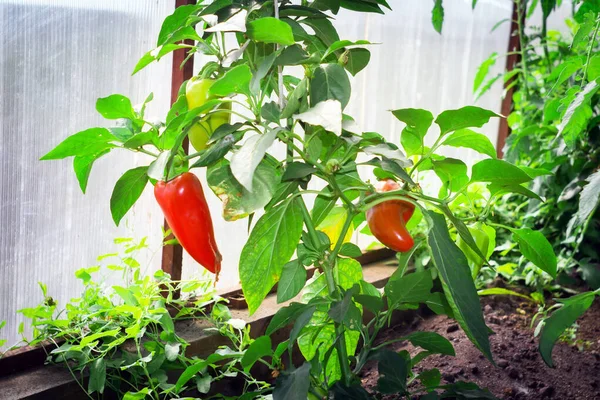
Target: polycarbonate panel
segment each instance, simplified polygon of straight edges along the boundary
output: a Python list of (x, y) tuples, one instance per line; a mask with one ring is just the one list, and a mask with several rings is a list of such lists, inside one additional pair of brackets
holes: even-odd
[(171, 57), (131, 77), (131, 73), (138, 59), (154, 46), (163, 19), (172, 12), (174, 1), (120, 0), (45, 0), (0, 1), (0, 200), (0, 223), (2, 227), (0, 242), (0, 319), (9, 322), (0, 334), (12, 344), (18, 340), (17, 330), (22, 318), (14, 310), (33, 306), (43, 300), (37, 282), (48, 284), (48, 293), (63, 307), (68, 299), (80, 293), (82, 286), (73, 274), (77, 269), (94, 265), (98, 255), (117, 251), (113, 237), (149, 237), (150, 250), (136, 255), (143, 269), (153, 271), (160, 267), (162, 217), (148, 186), (140, 201), (117, 228), (110, 217), (109, 200), (115, 182), (126, 169), (148, 162), (147, 156), (117, 150), (97, 162), (92, 171), (86, 195), (82, 195), (72, 169), (72, 159), (42, 162), (37, 160), (70, 134), (95, 126), (111, 126), (95, 110), (96, 99), (114, 93), (121, 93), (130, 97), (134, 104), (141, 103), (151, 91), (155, 99), (148, 107), (147, 116), (164, 117), (169, 107), (171, 75)]

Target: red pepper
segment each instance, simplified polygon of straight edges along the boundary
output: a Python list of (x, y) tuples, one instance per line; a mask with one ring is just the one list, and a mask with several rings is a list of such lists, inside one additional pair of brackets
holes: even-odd
[(168, 182), (159, 181), (154, 188), (155, 197), (163, 212), (166, 220), (174, 235), (185, 250), (189, 253), (191, 257), (211, 272), (218, 274), (221, 268), (221, 262), (222, 258), (216, 244), (211, 216), (199, 179), (193, 173), (187, 172)]
[[(412, 216), (415, 208), (414, 204), (406, 201), (394, 199), (380, 203), (368, 210), (366, 214), (368, 225), (373, 235), (382, 243), (387, 247), (398, 252), (407, 252), (414, 246), (414, 240), (406, 228), (406, 224)], [(396, 190), (400, 188), (398, 184), (392, 180), (388, 180), (384, 181), (379, 190), (384, 192)]]

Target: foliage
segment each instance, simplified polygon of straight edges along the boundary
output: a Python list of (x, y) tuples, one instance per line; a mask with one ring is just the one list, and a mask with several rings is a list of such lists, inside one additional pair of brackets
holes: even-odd
[[(386, 349), (388, 343), (374, 345), (378, 332), (388, 325), (394, 310), (416, 309), (421, 304), (455, 318), (475, 346), (492, 362), (488, 328), (483, 319), (477, 289), (472, 278), (489, 260), (497, 230), (512, 234), (523, 257), (550, 276), (556, 276), (556, 257), (544, 235), (537, 230), (494, 219), (494, 204), (508, 192), (539, 199), (529, 184), (547, 172), (541, 168), (514, 164), (496, 158), (492, 143), (476, 130), (500, 115), (475, 106), (443, 111), (436, 118), (428, 110), (409, 108), (392, 110), (392, 116), (405, 123), (399, 146), (375, 132), (363, 132), (345, 110), (351, 91), (349, 75), (357, 75), (369, 63), (369, 42), (340, 40), (330, 18), (342, 8), (364, 12), (380, 12), (389, 7), (385, 0), (355, 0), (303, 2), (262, 2), (249, 4), (221, 1), (180, 7), (163, 22), (156, 48), (143, 56), (133, 72), (179, 48), (211, 56), (198, 75), (215, 80), (209, 90), (210, 101), (188, 110), (185, 84), (163, 123), (147, 123), (143, 107), (133, 108), (130, 100), (120, 94), (97, 100), (96, 109), (106, 118), (122, 121), (116, 128), (93, 128), (70, 136), (41, 159), (74, 158), (75, 171), (83, 190), (93, 161), (111, 151), (123, 148), (155, 158), (149, 164), (126, 172), (118, 181), (111, 199), (111, 212), (117, 225), (150, 181), (168, 180), (191, 168), (207, 168), (210, 187), (224, 203), (224, 217), (229, 220), (251, 215), (251, 231), (239, 262), (240, 279), (250, 314), (256, 311), (277, 282), (280, 302), (301, 295), (301, 300), (280, 308), (267, 328), (266, 336), (256, 338), (241, 355), (248, 341), (237, 342), (224, 368), (235, 368), (239, 359), (244, 374), (260, 359), (279, 374), (272, 395), (275, 400), (326, 396), (370, 398), (357, 377), (368, 360), (377, 360), (380, 377), (377, 389), (380, 393), (410, 396), (428, 393), (427, 397), (492, 398), (490, 394), (470, 384), (440, 385), (440, 371), (432, 370), (416, 375), (412, 368), (430, 354), (454, 355), (452, 344), (433, 332), (417, 332), (403, 338), (424, 350), (415, 356)], [(399, 267), (381, 291), (364, 281), (356, 247), (345, 243), (348, 232), (366, 220), (365, 213), (379, 204), (398, 199), (416, 205), (413, 228), (417, 239), (413, 250), (399, 256)], [(194, 124), (216, 113), (231, 113), (242, 122), (221, 124), (212, 134), (204, 150), (187, 155), (182, 145)], [(175, 361), (188, 365), (176, 384), (163, 381), (160, 390), (178, 392), (190, 378), (204, 379), (203, 369), (226, 356), (218, 352), (204, 360), (191, 360), (177, 352)], [(443, 146), (471, 148), (484, 156), (470, 171), (462, 160), (441, 156)], [(363, 171), (370, 169), (374, 176), (400, 181), (400, 189), (379, 193)], [(283, 370), (273, 361), (297, 345), (305, 360), (301, 365), (288, 364)], [(292, 324), (289, 340), (273, 350), (271, 334)], [(418, 247), (431, 262), (419, 262), (414, 272), (406, 267)], [(443, 15), (442, 1), (434, 2), (434, 28), (441, 30)], [(574, 125), (564, 125), (573, 139), (580, 112), (576, 106), (570, 111)], [(420, 185), (426, 175), (439, 180), (439, 188), (433, 191)], [(145, 332), (156, 344), (153, 351), (167, 353), (166, 346), (147, 328)], [(586, 106), (595, 87), (571, 97)], [(162, 323), (147, 314), (134, 330)], [(285, 156), (278, 160), (269, 151), (274, 144), (285, 150)], [(85, 341), (117, 351), (113, 344), (92, 338)], [(138, 338), (116, 328), (109, 330), (124, 340)], [(142, 390), (155, 392), (156, 382), (141, 368), (150, 386)], [(238, 45), (227, 51), (225, 38), (236, 39)], [(308, 281), (305, 267), (316, 266), (316, 272)], [(184, 346), (174, 333), (167, 344)], [(136, 294), (124, 288), (124, 301)], [(182, 39), (192, 39), (194, 45), (180, 44)], [(246, 375), (249, 385), (262, 386)], [(332, 215), (340, 226), (331, 227)], [(312, 212), (306, 205), (314, 197)]]
[[(98, 261), (106, 265), (79, 269), (75, 274), (83, 283), (82, 296), (72, 299), (61, 312), (48, 294), (45, 285), (40, 284), (45, 301), (35, 307), (18, 311), (31, 320), (35, 338), (27, 343), (33, 345), (43, 342), (51, 342), (57, 347), (48, 354), (48, 362), (65, 365), (91, 399), (102, 396), (106, 389), (126, 398), (147, 398), (158, 399), (179, 398), (182, 393), (207, 393), (214, 382), (239, 374), (244, 377), (247, 389), (260, 391), (270, 385), (255, 380), (247, 373), (245, 360), (254, 344), (244, 321), (233, 319), (222, 298), (215, 296), (209, 280), (172, 281), (163, 271), (158, 271), (151, 277), (142, 275), (139, 264), (133, 257), (135, 251), (145, 248), (145, 241), (137, 242), (123, 238), (115, 240), (124, 246), (122, 254), (109, 254), (98, 257)], [(205, 359), (186, 356), (186, 349), (190, 344), (176, 333), (176, 322), (193, 318), (206, 325), (205, 332), (224, 336), (229, 342)], [(116, 285), (109, 286), (95, 278), (103, 272), (111, 274), (121, 273), (124, 286)], [(177, 292), (187, 295), (195, 294), (193, 301), (174, 298)], [(168, 382), (168, 376), (174, 372), (182, 374), (176, 383)]]
[[(599, 239), (600, 213), (596, 212), (600, 201), (599, 182), (600, 130), (598, 124), (600, 118), (598, 88), (600, 77), (597, 36), (600, 28), (600, 9), (595, 1), (573, 2), (573, 18), (566, 21), (570, 34), (547, 30), (547, 18), (556, 5), (556, 1), (542, 1), (543, 20), (541, 28), (527, 32), (523, 24), (519, 24), (518, 34), (521, 46), (519, 63), (514, 70), (503, 74), (506, 88), (516, 88), (513, 97), (514, 111), (507, 117), (511, 132), (505, 148), (505, 159), (536, 175), (530, 189), (536, 196), (507, 195), (498, 203), (494, 218), (497, 222), (518, 225), (521, 231), (535, 229), (549, 241), (557, 256), (550, 271), (543, 268), (530, 257), (524, 258), (515, 249), (515, 241), (520, 245), (522, 254), (527, 254), (518, 237), (508, 237), (507, 232), (499, 232), (497, 239), (499, 245), (496, 272), (484, 268), (482, 277), (487, 280), (498, 274), (511, 281), (523, 281), (541, 293), (545, 289), (572, 292), (570, 288), (578, 282), (575, 278), (583, 279), (592, 290), (600, 288), (600, 257), (597, 244)], [(538, 325), (538, 332), (542, 327), (540, 348), (545, 361), (551, 365), (550, 349), (563, 330), (567, 328), (591, 305), (595, 293), (589, 292), (571, 298), (544, 311), (547, 318)], [(494, 54), (481, 65), (474, 89), (481, 85), (488, 89), (498, 78), (490, 78), (482, 85), (490, 64), (498, 56)], [(525, 16), (525, 2), (521, 1), (518, 9), (520, 22)], [(548, 311), (558, 308), (554, 313), (548, 317)]]

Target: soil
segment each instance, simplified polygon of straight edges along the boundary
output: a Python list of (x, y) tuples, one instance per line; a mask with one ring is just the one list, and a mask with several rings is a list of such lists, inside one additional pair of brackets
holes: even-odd
[[(380, 334), (379, 343), (391, 340), (415, 331), (430, 331), (437, 332), (451, 341), (456, 351), (455, 357), (437, 355), (427, 358), (415, 368), (415, 372), (435, 368), (439, 369), (442, 375), (441, 385), (461, 381), (474, 382), (482, 388), (487, 388), (500, 399), (513, 399), (600, 400), (600, 302), (596, 301), (578, 322), (577, 341), (583, 349), (559, 341), (554, 348), (553, 357), (556, 368), (547, 367), (538, 352), (538, 342), (529, 326), (538, 307), (509, 296), (496, 296), (481, 299), (486, 323), (495, 333), (489, 337), (497, 366), (493, 366), (474, 346), (454, 321), (445, 316), (436, 315), (391, 327)], [(374, 363), (366, 366), (362, 374), (363, 385), (370, 391), (374, 391), (378, 378), (377, 367)], [(407, 350), (413, 356), (420, 351), (407, 342), (398, 342), (390, 346), (396, 351)], [(381, 399), (390, 400), (397, 398), (386, 396)]]

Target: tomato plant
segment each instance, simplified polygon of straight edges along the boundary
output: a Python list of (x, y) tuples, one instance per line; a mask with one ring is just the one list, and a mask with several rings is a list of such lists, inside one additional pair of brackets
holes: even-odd
[[(166, 195), (167, 188), (193, 179), (190, 171), (205, 168), (210, 189), (223, 201), (223, 218), (233, 220), (253, 215), (250, 234), (239, 259), (239, 276), (250, 314), (256, 312), (276, 283), (279, 303), (301, 296), (301, 300), (281, 308), (273, 318), (265, 334), (248, 345), (245, 369), (260, 361), (277, 371), (276, 387), (263, 390), (277, 399), (323, 398), (332, 393), (337, 397), (370, 398), (357, 377), (369, 359), (379, 363), (378, 389), (382, 394), (462, 396), (467, 392), (485, 398), (492, 395), (468, 384), (441, 385), (438, 369), (415, 374), (412, 368), (430, 354), (455, 354), (451, 342), (434, 332), (417, 332), (402, 338), (425, 350), (414, 357), (387, 349), (388, 343), (374, 345), (377, 335), (389, 322), (393, 311), (419, 308), (419, 303), (455, 319), (475, 346), (493, 363), (493, 355), (473, 278), (488, 261), (496, 231), (511, 232), (524, 258), (540, 271), (554, 278), (557, 273), (556, 257), (545, 236), (536, 230), (493, 219), (494, 204), (506, 194), (515, 193), (537, 198), (528, 185), (547, 171), (540, 166), (517, 165), (498, 158), (487, 136), (475, 131), (500, 114), (474, 106), (444, 111), (437, 116), (420, 108), (394, 109), (389, 116), (405, 123), (398, 145), (376, 132), (362, 132), (351, 116), (344, 113), (351, 91), (349, 75), (357, 75), (370, 62), (369, 41), (341, 40), (329, 16), (344, 8), (358, 12), (381, 12), (390, 7), (385, 0), (354, 0), (319, 2), (239, 2), (223, 1), (178, 7), (164, 22), (155, 48), (142, 57), (134, 72), (180, 48), (211, 57), (196, 77), (181, 86), (179, 96), (162, 123), (148, 123), (144, 117), (145, 104), (136, 109), (124, 95), (114, 95), (97, 100), (96, 108), (104, 117), (123, 121), (117, 128), (91, 128), (70, 136), (41, 159), (74, 158), (74, 168), (83, 190), (94, 160), (119, 148), (152, 156), (150, 165), (129, 170), (117, 182), (111, 198), (111, 213), (117, 225), (150, 181), (154, 185), (158, 200), (181, 245), (206, 268), (217, 273), (219, 254), (213, 239), (202, 190), (194, 180), (193, 201), (176, 191)], [(364, 280), (358, 260), (361, 250), (347, 241), (348, 233), (365, 221), (380, 242), (400, 252), (398, 268), (381, 291)], [(484, 158), (469, 169), (462, 160), (441, 155), (445, 145), (478, 151)], [(301, 364), (276, 365), (273, 361), (297, 345), (305, 361)], [(271, 334), (292, 323), (290, 339), (273, 350)], [(416, 252), (426, 252), (432, 261), (412, 271), (409, 264)], [(426, 175), (440, 180), (440, 189), (433, 194), (419, 185)], [(433, 27), (442, 30), (442, 0), (434, 2)], [(187, 155), (182, 145), (188, 135), (197, 151)], [(273, 145), (285, 148), (285, 156), (277, 159), (269, 150)], [(388, 181), (380, 191), (372, 176)], [(307, 281), (308, 266), (316, 267), (315, 275)], [(186, 38), (194, 41), (194, 45), (180, 44)], [(228, 39), (237, 43), (227, 51)], [(368, 167), (373, 173), (367, 177), (362, 171)], [(366, 310), (374, 317), (365, 321)], [(203, 226), (190, 226), (195, 219)]]

